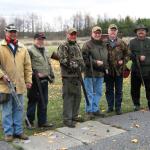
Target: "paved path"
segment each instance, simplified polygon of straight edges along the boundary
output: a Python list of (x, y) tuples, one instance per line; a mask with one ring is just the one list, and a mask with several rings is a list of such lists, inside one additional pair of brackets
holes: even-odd
[[(72, 128), (65, 127), (59, 128), (54, 131), (47, 131), (30, 137), (30, 140), (25, 142), (21, 141), (15, 141), (14, 143), (19, 146), (23, 147), (26, 150), (82, 150), (150, 150), (150, 112), (142, 111), (138, 111), (140, 112), (125, 113), (127, 114), (113, 116), (111, 117), (100, 119), (95, 120), (97, 121), (89, 121), (82, 123), (77, 124), (77, 127), (72, 129)], [(0, 150), (4, 150), (1, 147), (0, 147)], [(1, 146), (1, 142), (0, 145)]]

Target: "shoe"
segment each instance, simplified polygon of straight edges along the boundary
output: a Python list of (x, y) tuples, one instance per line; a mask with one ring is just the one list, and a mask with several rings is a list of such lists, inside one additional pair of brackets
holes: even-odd
[(134, 111), (139, 111), (140, 110), (140, 106), (136, 105), (134, 107)]
[(46, 123), (45, 124), (41, 124), (37, 126), (40, 127), (47, 128), (51, 128), (54, 127), (54, 124), (50, 123), (51, 124)]
[(22, 134), (16, 135), (14, 135), (14, 138), (16, 138), (24, 140), (28, 140), (29, 139), (28, 136), (23, 133)]
[(114, 111), (113, 108), (108, 108), (107, 113), (110, 113)]
[(64, 125), (70, 128), (75, 128), (75, 122), (73, 121), (64, 121)]
[(101, 111), (97, 111), (92, 113), (94, 114), (92, 115), (104, 118), (105, 116), (106, 115), (100, 112)]
[(116, 109), (116, 114), (119, 115), (123, 114), (122, 113), (121, 109), (117, 110)]
[(85, 121), (84, 118), (80, 117), (77, 117), (73, 119), (73, 121), (78, 122), (84, 122)]
[(7, 142), (12, 142), (13, 140), (13, 136), (11, 135), (5, 135), (4, 141), (5, 140)]
[(86, 115), (88, 120), (96, 119), (95, 118), (95, 117), (93, 113), (94, 112), (87, 112), (87, 114)]

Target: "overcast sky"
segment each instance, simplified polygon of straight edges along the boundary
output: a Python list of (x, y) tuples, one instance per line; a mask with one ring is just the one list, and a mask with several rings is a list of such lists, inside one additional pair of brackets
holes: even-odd
[(31, 12), (38, 14), (36, 15), (42, 16), (43, 20), (47, 22), (51, 22), (60, 16), (64, 19), (62, 20), (68, 20), (72, 15), (78, 13), (76, 12), (80, 12), (83, 14), (89, 14), (96, 19), (99, 14), (102, 17), (106, 16), (109, 18), (115, 18), (124, 17), (128, 15), (132, 17), (133, 18), (150, 18), (150, 12), (149, 14), (150, 4), (149, 6), (150, 2), (149, 0), (0, 0), (0, 16), (4, 16), (8, 18), (15, 15), (21, 16), (22, 14), (33, 13)]

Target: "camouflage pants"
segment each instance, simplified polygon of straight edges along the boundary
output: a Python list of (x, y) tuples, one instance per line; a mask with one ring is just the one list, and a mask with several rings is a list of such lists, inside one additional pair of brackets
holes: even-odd
[(81, 99), (81, 86), (80, 82), (78, 78), (74, 78), (70, 77), (68, 78), (64, 78), (62, 79), (63, 87), (62, 86), (63, 94), (63, 117), (64, 121), (71, 121), (77, 117), (79, 112), (79, 110)]

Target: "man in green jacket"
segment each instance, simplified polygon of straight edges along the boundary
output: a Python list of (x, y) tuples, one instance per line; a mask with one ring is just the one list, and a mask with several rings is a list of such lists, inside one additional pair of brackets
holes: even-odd
[(131, 71), (131, 94), (134, 106), (134, 110), (137, 111), (140, 109), (140, 89), (142, 84), (144, 84), (146, 93), (146, 97), (148, 101), (148, 107), (150, 110), (150, 39), (145, 36), (147, 36), (148, 28), (141, 24), (142, 25), (137, 25), (137, 26), (134, 31), (136, 33), (137, 37), (131, 40), (129, 44), (129, 48), (131, 53), (132, 64)]
[[(37, 105), (37, 111), (38, 127), (51, 127), (54, 125), (52, 124), (48, 124), (47, 119), (47, 113), (48, 95), (48, 81), (53, 82), (54, 77), (54, 73), (53, 73), (50, 61), (50, 58), (48, 54), (48, 50), (45, 48), (44, 43), (46, 37), (44, 33), (36, 33), (34, 36), (34, 43), (28, 50), (30, 55), (32, 67), (33, 72), (32, 79), (33, 84), (31, 89), (29, 90), (28, 91), (28, 100), (29, 98), (27, 109), (27, 117), (32, 127), (33, 126), (34, 126), (35, 115), (36, 107)], [(26, 119), (26, 124), (27, 126), (29, 125)]]
[(86, 89), (88, 96), (89, 102), (90, 100), (90, 106), (86, 105), (86, 112), (89, 119), (93, 119), (95, 116), (99, 116), (104, 117), (104, 113), (103, 115), (99, 107), (99, 103), (102, 95), (102, 91), (104, 76), (105, 70), (106, 70), (108, 66), (107, 59), (107, 53), (108, 55), (107, 49), (105, 44), (101, 39), (102, 31), (101, 27), (97, 26), (95, 26), (92, 28), (91, 35), (91, 39), (85, 43), (84, 44), (82, 49), (82, 53), (85, 63), (86, 66), (84, 74), (85, 78), (84, 81)]
[(58, 53), (60, 60), (61, 73), (63, 86), (62, 90), (63, 92), (63, 121), (65, 125), (74, 129), (76, 121), (81, 121), (78, 116), (79, 112), (80, 105), (81, 99), (81, 84), (76, 70), (79, 69), (80, 69), (81, 72), (84, 66), (84, 63), (79, 45), (77, 43), (77, 30), (74, 28), (69, 28), (66, 34), (66, 42), (62, 43), (58, 48)]

